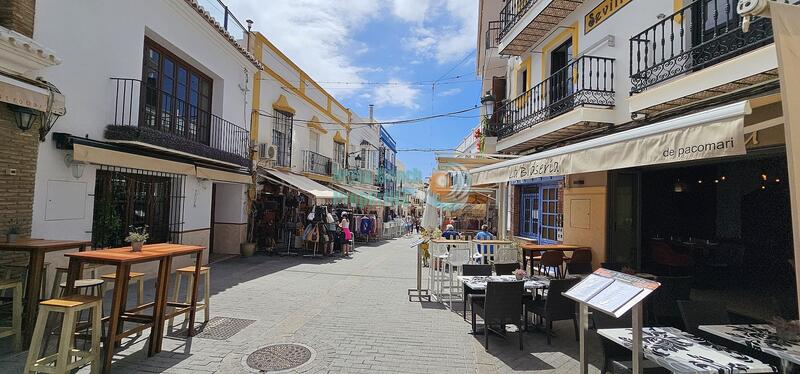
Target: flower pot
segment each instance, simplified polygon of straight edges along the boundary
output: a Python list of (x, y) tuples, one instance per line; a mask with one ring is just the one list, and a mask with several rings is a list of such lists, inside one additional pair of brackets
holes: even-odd
[(13, 234), (9, 233), (8, 235), (7, 233), (7, 243), (15, 243), (17, 240), (19, 236), (19, 234)]
[(241, 256), (245, 257), (249, 257), (253, 255), (255, 253), (256, 247), (256, 243), (242, 243), (240, 246), (240, 250)]
[(138, 241), (140, 242), (131, 242), (132, 250), (132, 252), (141, 252), (144, 242)]
[(523, 279), (523, 275), (521, 274), (515, 274), (515, 276), (517, 280), (521, 280)]

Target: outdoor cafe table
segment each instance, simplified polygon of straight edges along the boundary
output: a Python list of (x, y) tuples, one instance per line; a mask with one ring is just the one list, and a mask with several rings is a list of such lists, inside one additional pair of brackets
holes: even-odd
[[(194, 295), (189, 304), (167, 302), (167, 286), (173, 257), (196, 254), (196, 274), (199, 274), (202, 261), (202, 252), (206, 247), (163, 243), (163, 244), (144, 245), (141, 252), (132, 252), (130, 247), (64, 254), (69, 258), (69, 267), (65, 295), (75, 294), (75, 281), (80, 278), (82, 265), (89, 263), (117, 266), (110, 314), (107, 318), (109, 327), (106, 335), (105, 356), (102, 371), (109, 373), (115, 346), (122, 338), (142, 331), (149, 327), (151, 328), (148, 357), (160, 352), (164, 333), (163, 328), (166, 317), (166, 306), (173, 306), (188, 311), (188, 336), (193, 336), (198, 282), (198, 276), (194, 276), (189, 292)], [(126, 308), (127, 294), (131, 265), (155, 261), (160, 262), (156, 282), (156, 292), (154, 302), (144, 304), (131, 309)], [(127, 331), (122, 331), (124, 322), (138, 323), (140, 325)], [(147, 315), (137, 313), (149, 308), (153, 309), (153, 315)]]
[(798, 365), (800, 362), (800, 344), (794, 342), (790, 342), (780, 339), (775, 336), (775, 328), (767, 324), (747, 324), (743, 325), (702, 325), (698, 326), (699, 330), (725, 339), (773, 356), (778, 357), (781, 361), (788, 362)]
[(29, 256), (24, 305), (23, 312), (23, 345), (29, 345), (31, 336), (35, 323), (39, 301), (39, 293), (42, 286), (42, 279), (45, 255), (49, 252), (73, 249), (83, 251), (92, 243), (89, 241), (73, 241), (30, 239), (20, 239), (13, 243), (0, 243), (0, 251), (9, 251), (28, 252)]
[(539, 253), (548, 251), (552, 251), (573, 252), (579, 249), (588, 248), (584, 246), (561, 244), (540, 244), (529, 243), (525, 244), (521, 244), (520, 247), (522, 250), (523, 269), (527, 269), (528, 258), (533, 258), (535, 253)]
[[(459, 276), (458, 279), (467, 287), (473, 290), (485, 290), (489, 281), (504, 281), (508, 282), (513, 281), (518, 281), (514, 275), (502, 275), (500, 276)], [(549, 287), (550, 280), (545, 277), (539, 277), (534, 276), (525, 280), (524, 288), (528, 290), (543, 289)]]
[[(731, 373), (774, 373), (774, 367), (749, 356), (714, 345), (698, 337), (674, 328), (666, 327), (644, 327), (642, 333), (642, 346), (644, 357), (675, 373), (700, 373), (704, 374)], [(632, 342), (632, 328), (598, 329), (598, 334), (620, 345), (630, 349)]]

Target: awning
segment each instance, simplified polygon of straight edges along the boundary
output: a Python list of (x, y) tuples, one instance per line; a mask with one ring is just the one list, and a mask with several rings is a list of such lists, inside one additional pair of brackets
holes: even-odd
[(749, 102), (744, 101), (617, 133), (495, 164), (477, 168), (470, 171), (472, 185), (477, 186), (539, 177), (558, 176), (589, 172), (721, 157), (746, 154), (743, 130), (744, 116), (751, 113)]
[[(48, 102), (51, 92), (44, 88), (16, 79), (0, 74), (0, 101), (41, 111), (46, 112), (48, 108)], [(58, 115), (63, 115), (65, 112), (65, 99), (63, 95), (57, 92), (52, 92), (53, 95), (52, 112)]]
[(310, 194), (319, 199), (325, 199), (332, 200), (336, 198), (344, 198), (344, 195), (312, 180), (304, 176), (272, 169), (261, 169), (259, 170), (269, 174), (280, 180), (285, 182), (297, 188)]
[(338, 184), (334, 184), (337, 188), (347, 193), (349, 201), (355, 200), (357, 203), (359, 200), (367, 206), (388, 206), (385, 201), (378, 198), (370, 195), (362, 191), (352, 187)]
[(251, 175), (231, 172), (201, 167), (196, 167), (196, 174), (197, 178), (206, 179), (217, 181), (244, 184), (252, 184), (252, 179)]
[(163, 172), (188, 175), (195, 175), (195, 165), (139, 155), (76, 143), (73, 146), (73, 160), (96, 164)]

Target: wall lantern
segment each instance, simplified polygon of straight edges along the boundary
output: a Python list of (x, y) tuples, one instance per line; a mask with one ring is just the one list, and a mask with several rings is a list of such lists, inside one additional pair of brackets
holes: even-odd
[(79, 179), (83, 176), (86, 164), (74, 160), (72, 152), (67, 152), (65, 156), (64, 161), (66, 166), (71, 169), (72, 175), (75, 179)]
[(481, 97), (480, 102), (483, 105), (486, 118), (489, 119), (493, 114), (494, 106), (496, 99), (491, 93), (491, 91), (487, 91), (485, 96)]
[(19, 106), (12, 104), (7, 104), (9, 110), (13, 113), (15, 122), (17, 127), (24, 132), (30, 130), (39, 113), (38, 111), (25, 107)]

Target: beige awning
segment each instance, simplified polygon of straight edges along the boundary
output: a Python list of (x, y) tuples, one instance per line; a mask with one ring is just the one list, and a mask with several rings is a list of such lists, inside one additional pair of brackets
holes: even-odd
[(252, 184), (252, 176), (248, 174), (244, 174), (225, 171), (201, 167), (196, 167), (196, 174), (197, 178), (206, 179), (217, 181), (226, 182), (245, 184)]
[(355, 188), (345, 185), (335, 184), (336, 187), (346, 193), (350, 202), (361, 202), (367, 206), (386, 206), (390, 205), (383, 200), (376, 197), (372, 196), (365, 192)]
[(344, 198), (344, 195), (329, 188), (304, 176), (288, 172), (285, 172), (273, 169), (260, 169), (260, 171), (264, 172), (299, 189), (308, 193), (319, 199), (334, 200), (332, 199)]
[(94, 164), (114, 166), (170, 173), (189, 175), (195, 175), (195, 166), (191, 164), (172, 161), (101, 148), (80, 144), (73, 144), (73, 160)]
[[(0, 101), (37, 110), (42, 112), (46, 112), (48, 108), (48, 102), (51, 92), (44, 88), (0, 74)], [(53, 91), (53, 101), (51, 109), (54, 114), (61, 115), (65, 114), (65, 99), (63, 95)]]
[(480, 167), (470, 171), (472, 185), (482, 185), (534, 178), (600, 171), (738, 155), (746, 154), (743, 129), (744, 116), (751, 113), (749, 102), (744, 101), (617, 133), (487, 166)]

